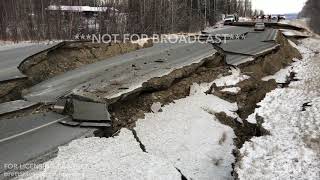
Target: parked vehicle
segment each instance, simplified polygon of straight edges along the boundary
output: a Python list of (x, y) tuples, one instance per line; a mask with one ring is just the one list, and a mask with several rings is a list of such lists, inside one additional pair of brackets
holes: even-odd
[(286, 20), (286, 16), (282, 15), (280, 15), (279, 19), (282, 20)]
[(256, 22), (254, 29), (256, 31), (264, 31), (265, 29), (265, 24), (261, 22), (257, 23)]
[(224, 24), (231, 24), (235, 22), (236, 22), (236, 16), (234, 15), (229, 15), (225, 17), (224, 20)]

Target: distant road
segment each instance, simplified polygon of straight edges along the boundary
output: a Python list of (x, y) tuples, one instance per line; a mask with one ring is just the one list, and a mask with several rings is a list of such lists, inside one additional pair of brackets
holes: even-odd
[[(254, 28), (251, 26), (244, 26), (246, 27), (238, 26), (225, 26), (220, 29), (212, 29), (204, 33), (215, 35), (225, 34), (232, 35), (245, 35), (244, 39), (235, 38), (227, 40), (226, 42), (219, 45), (220, 48), (225, 52), (226, 56), (226, 60), (227, 64), (236, 66), (246, 62), (254, 60), (255, 57), (273, 50), (279, 46), (276, 42), (276, 38), (278, 33), (278, 30), (271, 28), (266, 28), (265, 31), (254, 31)], [(253, 24), (252, 22), (244, 22)]]

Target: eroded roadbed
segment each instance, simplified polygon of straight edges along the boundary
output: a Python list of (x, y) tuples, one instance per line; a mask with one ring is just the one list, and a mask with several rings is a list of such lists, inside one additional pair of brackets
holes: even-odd
[(198, 63), (205, 58), (213, 55), (216, 51), (211, 45), (198, 43), (188, 44), (184, 44), (155, 44), (153, 47), (139, 50), (134, 52), (114, 57), (70, 71), (43, 82), (31, 88), (25, 93), (24, 98), (30, 101), (35, 102), (54, 103), (58, 98), (70, 94), (94, 101), (103, 101), (121, 96), (121, 95), (135, 90), (141, 88), (143, 83), (152, 78), (163, 76), (175, 70), (194, 63)]

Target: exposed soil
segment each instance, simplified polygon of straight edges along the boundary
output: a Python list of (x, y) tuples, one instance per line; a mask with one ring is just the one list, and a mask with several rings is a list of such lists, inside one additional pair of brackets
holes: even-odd
[(12, 101), (16, 100), (21, 99), (21, 91), (26, 88), (31, 86), (32, 83), (27, 79), (19, 79), (17, 80), (13, 80), (4, 82), (0, 82), (0, 103), (9, 102), (7, 101)]
[(239, 110), (237, 112), (241, 119), (246, 119), (249, 115), (253, 113), (256, 107), (256, 104), (262, 100), (263, 100), (266, 94), (276, 88), (277, 88), (277, 84), (275, 80), (263, 81), (258, 79), (252, 78), (250, 78), (239, 83), (239, 84), (236, 86), (241, 88), (240, 92), (236, 94), (228, 92), (221, 92), (220, 90), (224, 88), (219, 88), (213, 87), (214, 91), (212, 93), (217, 96), (221, 98), (230, 102), (236, 102), (238, 105)]

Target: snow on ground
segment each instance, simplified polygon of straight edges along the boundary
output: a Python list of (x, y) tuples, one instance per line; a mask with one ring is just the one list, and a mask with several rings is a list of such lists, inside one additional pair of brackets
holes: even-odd
[(144, 47), (144, 45), (148, 43), (149, 40), (153, 40), (150, 38), (141, 38), (143, 39), (139, 39), (131, 42), (134, 44), (138, 44), (140, 47)]
[[(228, 102), (210, 94), (204, 94), (209, 89), (213, 83), (193, 84), (190, 90), (190, 96), (176, 101), (163, 107), (158, 103), (153, 104), (152, 108), (154, 113), (150, 113), (146, 114), (145, 118), (138, 120), (135, 129), (138, 139), (135, 139), (131, 131), (123, 129), (118, 137), (112, 138), (93, 138), (81, 139), (71, 142), (68, 146), (60, 147), (58, 157), (44, 164), (44, 170), (36, 172), (30, 176), (19, 178), (28, 180), (35, 179), (107, 179), (144, 179), (148, 180), (159, 179), (163, 180), (168, 179), (181, 179), (181, 175), (178, 170), (189, 179), (198, 180), (217, 180), (234, 179), (231, 174), (233, 170), (232, 165), (236, 160), (232, 153), (235, 148), (233, 141), (235, 137), (233, 129), (228, 126), (221, 124), (215, 116), (215, 113), (225, 112), (227, 115), (236, 119), (240, 119), (235, 112), (238, 110), (237, 104)], [(219, 83), (226, 84), (224, 81), (232, 80), (232, 84), (235, 84), (244, 78), (238, 69), (232, 69), (232, 75), (220, 78)], [(140, 147), (137, 141), (144, 145), (146, 153)]]
[(255, 113), (248, 117), (248, 121), (255, 123), (255, 118), (256, 114), (264, 118), (263, 127), (271, 133), (267, 136), (257, 137), (253, 138), (250, 142), (246, 142), (240, 151), (242, 159), (237, 166), (236, 169), (240, 179), (259, 179), (263, 180), (272, 179), (306, 179), (315, 180), (320, 178), (320, 97), (320, 56), (313, 53), (316, 50), (320, 50), (320, 41), (316, 39), (310, 39), (302, 41), (298, 48), (303, 56), (303, 60), (297, 63), (293, 63), (292, 70), (297, 73), (297, 77), (301, 81), (292, 82), (288, 88), (279, 88), (269, 93), (263, 101), (259, 103), (260, 108), (256, 109)]
[(250, 22), (253, 20), (251, 18), (247, 17), (239, 17), (239, 22)]
[(231, 88), (227, 88), (220, 90), (223, 92), (228, 92), (236, 94), (241, 91), (241, 88), (239, 87), (233, 87)]
[(15, 43), (4, 42), (0, 42), (0, 51), (3, 51), (12, 49), (25, 47), (29, 46), (34, 45), (34, 43), (28, 42)]
[(241, 73), (240, 69), (234, 68), (230, 70), (230, 72), (233, 73), (229, 76), (222, 77), (214, 81), (214, 82), (218, 87), (229, 86), (233, 86), (242, 81), (250, 78), (249, 76), (243, 75)]
[(232, 151), (235, 148), (233, 144), (234, 132), (229, 126), (222, 125), (214, 115), (214, 113), (224, 112), (233, 117), (237, 116), (234, 112), (238, 109), (236, 104), (230, 103), (212, 95), (206, 95), (200, 85), (194, 84), (192, 88), (193, 95), (183, 99), (178, 100), (162, 108), (162, 112), (158, 113), (152, 113), (146, 114), (145, 118), (138, 121), (135, 129), (140, 140), (145, 147), (148, 153), (168, 160), (176, 167), (189, 179), (199, 179), (203, 180), (222, 179), (234, 179), (231, 175), (232, 169), (231, 164), (235, 161)]
[(54, 42), (52, 41), (46, 41), (36, 42), (26, 41), (15, 43), (11, 41), (0, 41), (0, 52), (3, 51), (13, 49), (26, 47), (39, 44), (51, 44)]
[[(19, 177), (22, 179), (69, 179), (73, 180), (84, 179), (143, 179), (148, 180), (159, 179), (181, 179), (181, 175), (178, 170), (188, 179), (199, 180), (216, 180), (235, 179), (232, 175), (233, 170), (232, 165), (236, 160), (232, 152), (236, 148), (233, 143), (235, 136), (233, 129), (231, 127), (221, 124), (214, 114), (224, 112), (229, 116), (235, 119), (241, 120), (237, 114), (238, 107), (236, 103), (231, 103), (211, 94), (204, 93), (209, 90), (212, 84), (216, 83), (220, 86), (232, 86), (250, 77), (241, 74), (240, 69), (232, 69), (229, 76), (221, 77), (212, 83), (194, 84), (190, 87), (190, 96), (176, 101), (168, 105), (163, 106), (159, 103), (154, 103), (151, 108), (154, 113), (146, 113), (145, 118), (137, 121), (135, 129), (137, 140), (131, 131), (123, 129), (118, 137), (110, 138), (93, 138), (81, 139), (73, 141), (68, 145), (60, 148), (57, 158), (51, 160), (43, 165), (44, 170), (38, 171), (27, 177)], [(142, 151), (144, 145), (146, 152)]]
[(148, 180), (159, 180), (172, 179), (181, 180), (181, 176), (174, 166), (166, 160), (143, 152), (140, 148), (138, 143), (134, 137), (132, 132), (123, 128), (118, 137), (112, 138), (89, 138), (72, 141), (68, 146), (60, 147), (58, 157), (44, 164), (44, 170), (25, 178), (21, 177), (21, 179), (31, 180), (44, 179), (50, 180), (63, 179), (85, 180), (90, 179), (95, 180), (100, 179), (117, 180), (122, 179), (139, 180), (143, 179)]
[[(267, 76), (262, 78), (263, 81), (269, 81), (271, 79), (275, 79), (277, 83), (284, 83), (286, 82), (288, 77), (293, 70), (293, 67), (292, 66), (288, 66), (288, 67), (282, 69), (273, 75)], [(296, 61), (298, 61), (297, 59)]]

